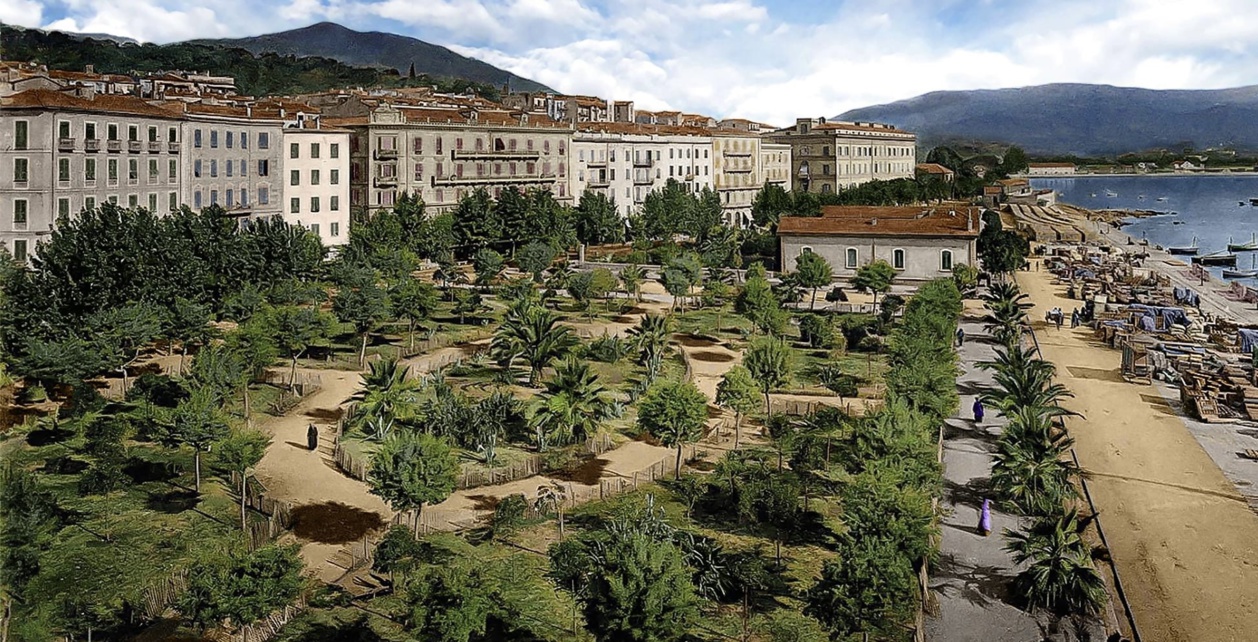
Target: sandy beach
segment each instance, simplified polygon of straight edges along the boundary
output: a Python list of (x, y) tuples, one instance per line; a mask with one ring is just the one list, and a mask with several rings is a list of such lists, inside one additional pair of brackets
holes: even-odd
[(1065, 287), (1054, 283), (1050, 272), (1020, 272), (1016, 278), (1036, 306), (1031, 313), (1044, 357), (1057, 365), (1059, 380), (1076, 395), (1065, 404), (1085, 417), (1069, 419), (1069, 428), (1112, 548), (1111, 552), (1120, 573), (1144, 641), (1238, 641), (1258, 639), (1258, 517), (1187, 428), (1183, 420), (1153, 387), (1126, 383), (1120, 375), (1121, 353), (1095, 340), (1089, 327), (1054, 329), (1043, 323), (1043, 310), (1056, 306), (1067, 310), (1079, 303), (1064, 296)]

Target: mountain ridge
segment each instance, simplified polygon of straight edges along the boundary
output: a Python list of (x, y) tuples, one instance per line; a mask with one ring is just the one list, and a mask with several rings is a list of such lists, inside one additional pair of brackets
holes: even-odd
[(335, 23), (324, 21), (296, 29), (241, 38), (189, 40), (188, 44), (200, 44), (244, 49), (254, 54), (273, 53), (282, 55), (315, 56), (333, 59), (348, 65), (392, 68), (403, 74), (408, 73), (412, 62), (417, 73), (445, 77), (455, 77), (498, 86), (509, 85), (512, 90), (529, 91), (554, 91), (544, 85), (476, 59), (461, 55), (445, 47), (407, 36), (377, 31), (357, 31)]
[(1227, 147), (1248, 151), (1258, 150), (1258, 129), (1251, 124), (1258, 121), (1258, 85), (1221, 89), (1184, 89), (1162, 90), (1079, 83), (1059, 83), (1013, 88), (930, 92), (909, 99), (845, 111), (836, 119), (883, 122), (917, 133), (921, 144), (928, 146), (957, 141), (983, 141), (1022, 145), (1029, 153), (1044, 155), (1106, 155), (1162, 148), (1197, 148)]

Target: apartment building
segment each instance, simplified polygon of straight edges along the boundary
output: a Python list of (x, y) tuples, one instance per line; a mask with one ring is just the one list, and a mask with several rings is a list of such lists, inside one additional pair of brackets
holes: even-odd
[(336, 246), (348, 243), (350, 219), (350, 130), (324, 127), (317, 116), (305, 118), (304, 114), (299, 124), (284, 129), (282, 135), (283, 156), (280, 175), (286, 177), (283, 190), (285, 203), (284, 216), (289, 222), (302, 225), (320, 237), (325, 246)]
[(454, 208), (466, 194), (482, 187), (495, 197), (502, 189), (512, 185), (523, 190), (536, 188), (549, 190), (561, 202), (572, 203), (569, 179), (570, 127), (537, 114), (511, 112), (507, 110), (420, 106), (384, 103), (363, 117), (328, 120), (331, 124), (351, 130), (350, 165), (350, 205), (357, 210), (391, 207), (399, 192), (417, 193), (429, 207), (439, 211)]
[(224, 105), (190, 104), (176, 103), (181, 107), (184, 153), (189, 160), (184, 167), (182, 201), (197, 210), (205, 207), (220, 206), (230, 215), (244, 220), (283, 214), (282, 137), (288, 115), (280, 109), (265, 109)]
[(791, 187), (791, 176), (792, 164), (791, 145), (772, 143), (762, 139), (760, 147), (760, 156), (762, 179), (765, 184), (773, 184), (789, 191)]
[(69, 216), (107, 201), (129, 207), (139, 207), (165, 212), (180, 205), (187, 152), (182, 145), (181, 119), (177, 113), (130, 96), (98, 96), (91, 100), (56, 91), (37, 88), (0, 99), (0, 233), (0, 240), (15, 258), (26, 259), (40, 239), (52, 232), (58, 216)]
[(766, 135), (767, 140), (792, 147), (792, 189), (821, 193), (832, 193), (874, 180), (887, 180), (913, 177), (916, 164), (916, 135), (888, 125), (869, 123), (830, 122), (825, 119), (800, 118), (794, 127), (780, 129)]
[(714, 187), (712, 140), (710, 132), (698, 128), (645, 126), (632, 123), (587, 123), (578, 125), (572, 136), (572, 193), (578, 196), (588, 190), (602, 192), (615, 199), (618, 211), (626, 218), (638, 209), (652, 190), (662, 188), (670, 178), (679, 182), (691, 193)]
[(756, 193), (761, 189), (765, 180), (761, 160), (761, 140), (759, 136), (733, 131), (714, 134), (712, 141), (714, 157), (714, 186), (719, 194), (726, 224), (745, 227), (751, 223), (751, 205)]

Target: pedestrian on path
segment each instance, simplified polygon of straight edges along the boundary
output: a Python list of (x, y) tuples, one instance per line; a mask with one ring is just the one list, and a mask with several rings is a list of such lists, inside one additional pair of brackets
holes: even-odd
[(980, 512), (980, 517), (978, 526), (978, 530), (981, 535), (985, 537), (990, 535), (992, 528), (990, 505), (990, 499), (984, 498)]
[(956, 344), (959, 348), (964, 343), (965, 333), (962, 327), (958, 327), (956, 331)]
[(984, 414), (984, 407), (980, 399), (976, 399), (972, 407), (973, 416), (976, 424), (980, 424), (983, 422)]
[(1080, 318), (1080, 314), (1078, 308), (1074, 308), (1072, 312), (1071, 319), (1071, 329), (1079, 327)]
[(319, 436), (317, 427), (312, 422), (308, 427), (307, 436), (308, 446), (309, 450), (313, 451), (317, 450), (319, 442)]
[(1060, 330), (1062, 327), (1064, 319), (1064, 313), (1060, 309), (1056, 309), (1055, 322), (1057, 330)]

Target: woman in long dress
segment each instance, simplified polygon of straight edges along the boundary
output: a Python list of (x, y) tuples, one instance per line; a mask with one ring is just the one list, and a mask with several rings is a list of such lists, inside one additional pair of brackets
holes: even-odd
[(986, 537), (991, 533), (992, 527), (990, 505), (990, 499), (984, 499), (982, 504), (978, 529), (980, 534)]
[(976, 424), (980, 424), (983, 422), (984, 414), (984, 408), (980, 399), (976, 399), (972, 407), (973, 417)]

